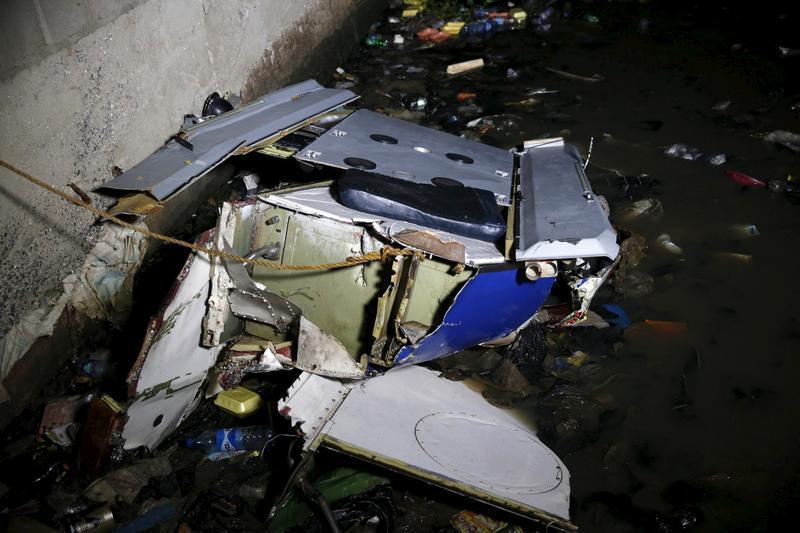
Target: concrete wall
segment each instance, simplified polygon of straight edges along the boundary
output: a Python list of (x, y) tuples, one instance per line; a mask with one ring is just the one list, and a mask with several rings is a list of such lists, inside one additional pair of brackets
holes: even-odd
[[(61, 188), (72, 182), (88, 192), (111, 178), (111, 167), (129, 168), (162, 144), (178, 128), (185, 113), (198, 113), (206, 96), (214, 90), (240, 93), (246, 101), (277, 87), (311, 76), (323, 83), (386, 4), (383, 0), (6, 0), (0, 23), (0, 157)], [(24, 181), (4, 169), (0, 169), (0, 335), (25, 310), (47, 300), (65, 275), (80, 265), (91, 244), (93, 217)]]

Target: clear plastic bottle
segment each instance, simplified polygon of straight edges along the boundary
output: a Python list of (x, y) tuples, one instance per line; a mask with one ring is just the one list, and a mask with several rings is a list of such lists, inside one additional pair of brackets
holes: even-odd
[(188, 448), (199, 449), (207, 453), (241, 451), (261, 451), (270, 443), (274, 436), (272, 429), (268, 426), (249, 426), (237, 428), (227, 428), (205, 431), (196, 437), (186, 439), (185, 444)]

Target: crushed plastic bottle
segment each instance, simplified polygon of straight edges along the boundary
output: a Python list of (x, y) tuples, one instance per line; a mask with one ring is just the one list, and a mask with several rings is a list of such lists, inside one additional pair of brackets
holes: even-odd
[(473, 22), (464, 25), (460, 32), (463, 37), (480, 38), (487, 37), (493, 33), (494, 27), (490, 21), (479, 21), (477, 22)]
[(261, 451), (274, 439), (274, 431), (268, 426), (248, 426), (250, 427), (228, 428), (204, 431), (196, 437), (186, 439), (185, 444), (187, 448), (199, 449), (207, 453), (242, 451)]

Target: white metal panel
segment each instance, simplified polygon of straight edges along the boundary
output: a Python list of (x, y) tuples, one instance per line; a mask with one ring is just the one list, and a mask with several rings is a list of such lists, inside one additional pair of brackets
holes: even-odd
[[(441, 485), (519, 512), (529, 512), (541, 517), (542, 512), (567, 520), (569, 516), (569, 472), (561, 460), (536, 437), (534, 429), (511, 411), (496, 408), (463, 382), (455, 382), (439, 377), (436, 372), (420, 366), (413, 365), (392, 370), (353, 386), (341, 401), (342, 388), (331, 387), (335, 394), (330, 398), (320, 397), (321, 385), (330, 381), (315, 375), (317, 394), (303, 393), (300, 384), (283, 405), (283, 409), (292, 416), (294, 422), (316, 422), (308, 435), (308, 442), (333, 447)], [(319, 429), (318, 422), (326, 419), (325, 426)], [(341, 402), (332, 415), (328, 410)], [(312, 402), (302, 400), (305, 396), (314, 397)]]
[(141, 446), (154, 448), (182, 422), (200, 400), (202, 388), (209, 368), (215, 364), (220, 347), (207, 348), (201, 345), (201, 327), (205, 313), (210, 283), (210, 264), (208, 256), (200, 253), (189, 257), (178, 288), (163, 314), (159, 330), (145, 357), (137, 382), (135, 401), (127, 408), (127, 420), (123, 430), (124, 448), (131, 449)]

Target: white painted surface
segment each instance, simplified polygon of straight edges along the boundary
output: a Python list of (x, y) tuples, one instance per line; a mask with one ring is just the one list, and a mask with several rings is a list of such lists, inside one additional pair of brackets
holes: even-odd
[[(421, 471), (448, 483), (457, 483), (462, 487), (470, 487), (472, 493), (487, 494), (497, 501), (509, 502), (531, 510), (540, 510), (565, 519), (569, 518), (569, 472), (560, 459), (537, 438), (533, 429), (513, 416), (512, 412), (491, 406), (478, 392), (472, 390), (463, 382), (450, 381), (423, 367), (413, 365), (392, 370), (381, 376), (368, 379), (352, 387), (334, 414), (330, 414), (329, 406), (338, 404), (342, 390), (332, 384), (341, 382), (316, 376), (299, 378), (283, 405), (294, 421), (309, 421), (302, 429), (308, 433), (307, 442), (334, 439), (349, 449), (358, 449), (370, 460), (375, 455), (412, 475)], [(326, 398), (324, 386), (330, 387), (331, 395)], [(327, 419), (320, 431), (317, 424)]]
[(201, 329), (209, 291), (210, 262), (205, 254), (189, 256), (189, 271), (165, 311), (160, 331), (149, 350), (141, 370), (136, 389), (137, 398), (127, 411), (127, 420), (123, 431), (124, 449), (132, 449), (140, 446), (155, 447), (178, 426), (199, 402), (208, 369), (215, 364), (221, 347), (206, 348), (201, 345)]

